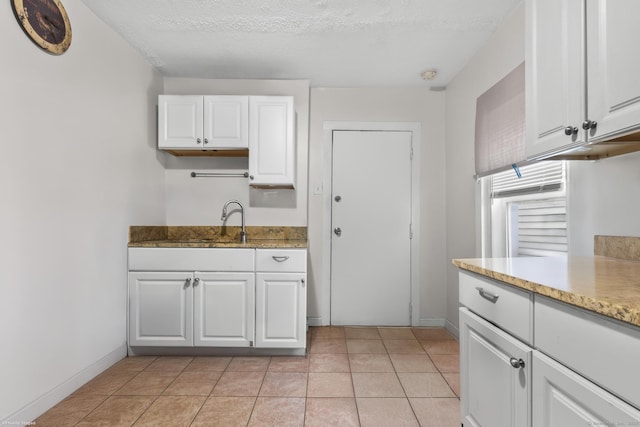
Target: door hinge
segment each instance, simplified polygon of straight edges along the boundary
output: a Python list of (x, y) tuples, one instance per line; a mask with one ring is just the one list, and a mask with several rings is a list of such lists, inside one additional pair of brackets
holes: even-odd
[(410, 160), (413, 160), (414, 153), (413, 146), (411, 146), (410, 149)]
[(409, 227), (409, 238), (411, 239), (413, 238), (413, 234), (412, 225), (410, 222)]

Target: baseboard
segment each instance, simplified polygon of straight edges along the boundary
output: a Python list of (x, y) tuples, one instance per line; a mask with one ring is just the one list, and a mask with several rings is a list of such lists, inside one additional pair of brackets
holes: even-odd
[(307, 320), (307, 325), (310, 326), (329, 326), (328, 323), (325, 323), (322, 317), (308, 317)]
[(445, 326), (444, 326), (446, 330), (457, 338), (459, 338), (459, 328), (454, 324), (447, 320)]
[[(416, 324), (410, 325), (416, 327), (443, 327), (452, 333), (458, 336), (458, 328), (453, 324), (447, 320), (443, 318), (423, 318), (418, 320)], [(323, 317), (307, 317), (307, 326), (329, 326), (329, 323), (325, 323)]]
[(446, 320), (442, 318), (423, 318), (419, 319), (417, 324), (411, 326), (420, 327), (444, 327), (446, 322)]
[(62, 383), (3, 420), (0, 420), (0, 425), (26, 425), (31, 424), (35, 419), (70, 395), (79, 388), (86, 383), (126, 356), (127, 352), (127, 348), (125, 342), (123, 344), (91, 365), (71, 377)]

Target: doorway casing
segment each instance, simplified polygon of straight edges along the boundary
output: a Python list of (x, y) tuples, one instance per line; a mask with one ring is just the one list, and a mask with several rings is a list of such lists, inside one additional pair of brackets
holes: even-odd
[(331, 295), (331, 213), (332, 205), (331, 201), (332, 193), (332, 157), (333, 131), (406, 131), (412, 133), (412, 147), (413, 151), (411, 180), (412, 184), (411, 199), (411, 221), (412, 227), (410, 275), (411, 279), (411, 326), (417, 326), (420, 322), (420, 266), (419, 259), (421, 238), (420, 225), (421, 187), (420, 183), (421, 171), (421, 124), (416, 122), (370, 122), (348, 121), (326, 121), (323, 125), (323, 146), (322, 153), (323, 175), (323, 188), (322, 253), (322, 300), (320, 308), (321, 314), (321, 325), (329, 325), (331, 313), (330, 307)]

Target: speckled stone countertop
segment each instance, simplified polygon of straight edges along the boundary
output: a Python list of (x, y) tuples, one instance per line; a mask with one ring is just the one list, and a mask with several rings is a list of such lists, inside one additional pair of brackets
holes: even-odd
[(640, 327), (640, 249), (640, 238), (635, 237), (595, 236), (595, 256), (575, 257), (529, 257), (505, 258), (454, 259), (453, 264), (460, 268), (524, 289)]
[(307, 227), (282, 227), (246, 226), (247, 243), (242, 243), (240, 239), (241, 226), (131, 226), (129, 230), (129, 240), (128, 247), (167, 248), (297, 248), (307, 248)]

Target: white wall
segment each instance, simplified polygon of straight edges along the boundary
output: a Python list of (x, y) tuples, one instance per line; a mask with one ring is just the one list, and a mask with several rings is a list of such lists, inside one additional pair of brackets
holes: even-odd
[(132, 224), (163, 224), (165, 219), (163, 169), (155, 153), (155, 114), (153, 101), (162, 88), (162, 80), (145, 61), (100, 21), (78, 0), (66, 0), (64, 4), (71, 18), (73, 38), (69, 51), (58, 57), (43, 52), (25, 36), (14, 18), (9, 1), (0, 6), (0, 35), (3, 58), (0, 64), (0, 121), (1, 125), (0, 186), (0, 421), (29, 421), (76, 387), (98, 367), (124, 356), (126, 337), (126, 250), (128, 226)]
[(473, 177), (475, 173), (474, 156), (475, 114), (476, 99), (524, 60), (524, 1), (505, 20), (485, 45), (447, 87), (446, 96), (446, 208), (447, 222), (446, 226), (447, 290), (447, 317), (451, 323), (458, 325), (458, 270), (449, 263), (454, 258), (471, 258), (480, 256), (479, 244), (476, 240), (476, 197), (478, 185)]
[(568, 217), (569, 249), (570, 255), (583, 256), (593, 255), (594, 235), (640, 236), (640, 199), (637, 192), (640, 187), (640, 152), (596, 161), (569, 161)]
[(318, 322), (328, 323), (329, 319), (322, 318), (323, 305), (328, 303), (329, 296), (322, 292), (322, 282), (327, 279), (322, 275), (323, 264), (330, 261), (323, 259), (322, 246), (323, 228), (323, 215), (322, 194), (314, 194), (313, 188), (323, 183), (324, 160), (322, 156), (323, 148), (323, 125), (325, 121), (414, 122), (421, 123), (421, 185), (421, 262), (420, 267), (421, 321), (427, 323), (433, 320), (442, 321), (446, 315), (445, 305), (446, 291), (444, 286), (446, 274), (445, 241), (444, 146), (444, 92), (431, 92), (428, 88), (402, 88), (340, 89), (319, 88), (311, 90), (311, 108), (309, 162), (309, 244), (310, 258), (308, 275), (310, 280), (308, 306), (308, 316)]
[[(246, 171), (248, 167), (248, 158), (191, 158), (166, 155), (167, 164), (166, 179), (167, 225), (222, 225), (221, 216), (222, 207), (227, 200), (237, 199), (244, 205), (246, 225), (253, 226), (262, 225), (307, 226), (307, 169), (309, 114), (309, 82), (305, 80), (241, 80), (165, 78), (164, 94), (239, 95), (293, 95), (296, 114), (296, 137), (297, 149), (296, 190), (275, 190), (249, 189), (248, 178), (191, 178), (190, 171), (209, 172)], [(227, 225), (240, 225), (240, 215), (230, 215)]]

